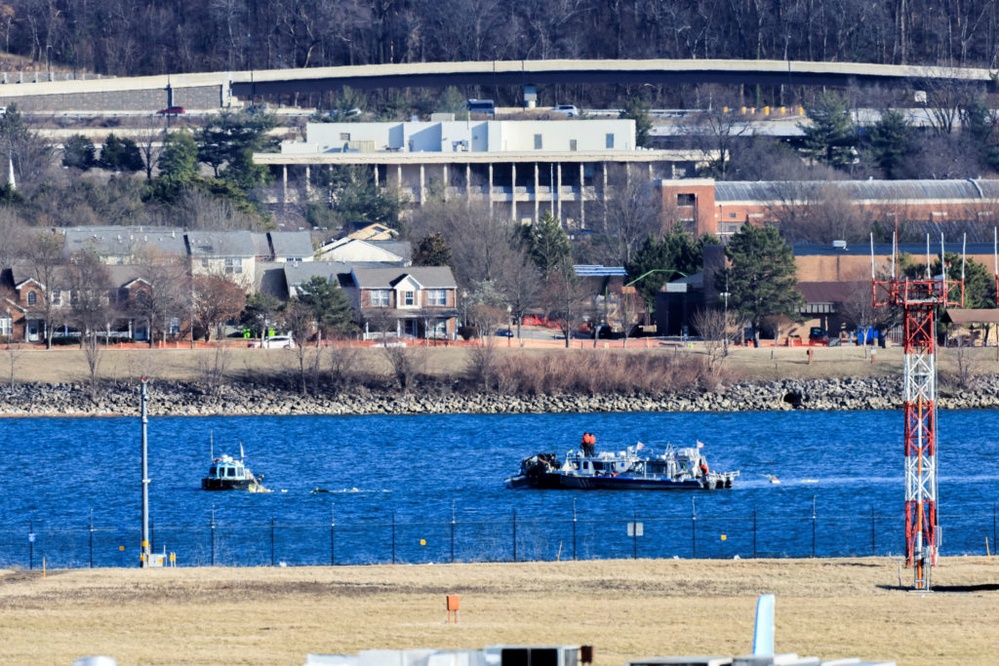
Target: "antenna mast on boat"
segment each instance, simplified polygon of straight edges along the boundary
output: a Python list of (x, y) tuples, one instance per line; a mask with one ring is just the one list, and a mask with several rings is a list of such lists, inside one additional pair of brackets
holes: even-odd
[(958, 280), (949, 278), (942, 234), (940, 241), (940, 274), (933, 277), (930, 264), (930, 244), (928, 234), (925, 277), (921, 279), (905, 277), (896, 272), (898, 247), (896, 238), (893, 234), (891, 272), (888, 278), (878, 276), (874, 270), (873, 234), (871, 244), (873, 305), (899, 307), (903, 312), (904, 380), (903, 406), (904, 418), (906, 564), (914, 569), (914, 590), (929, 590), (931, 586), (931, 570), (937, 560), (937, 462), (935, 313), (940, 306), (964, 307), (964, 271)]

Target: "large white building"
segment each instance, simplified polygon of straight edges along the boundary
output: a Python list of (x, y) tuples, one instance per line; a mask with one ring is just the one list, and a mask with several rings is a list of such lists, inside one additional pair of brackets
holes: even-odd
[(707, 159), (701, 151), (637, 149), (634, 120), (612, 119), (575, 119), (571, 120), (491, 120), (367, 123), (308, 123), (305, 142), (282, 142), (280, 153), (255, 153), (256, 163), (282, 166), (285, 203), (301, 195), (314, 196), (315, 169), (335, 165), (362, 165), (371, 168), (377, 185), (396, 188), (416, 207), (435, 197), (487, 203), (494, 211), (521, 222), (531, 222), (548, 210), (571, 227), (586, 228), (588, 216), (602, 215), (602, 202), (615, 185), (640, 174), (653, 180), (692, 176), (698, 162)]

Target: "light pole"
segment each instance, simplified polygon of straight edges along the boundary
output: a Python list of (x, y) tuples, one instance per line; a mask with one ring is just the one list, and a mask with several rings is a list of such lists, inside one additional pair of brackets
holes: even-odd
[(723, 331), (723, 354), (726, 358), (728, 355), (728, 318), (727, 314), (728, 308), (728, 301), (730, 294), (728, 280), (728, 273), (726, 269), (725, 278), (725, 291), (720, 294), (724, 300), (723, 321), (724, 330)]
[(728, 291), (720, 293), (724, 300), (723, 331), (723, 354), (726, 358), (728, 355), (728, 318), (727, 314), (728, 308), (728, 301), (730, 294)]

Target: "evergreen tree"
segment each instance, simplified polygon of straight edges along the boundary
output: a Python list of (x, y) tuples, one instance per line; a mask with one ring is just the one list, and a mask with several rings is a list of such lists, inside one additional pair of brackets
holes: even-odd
[(165, 138), (163, 148), (159, 160), (160, 178), (180, 185), (192, 184), (198, 177), (198, 149), (194, 139), (190, 133), (184, 130), (169, 133)]
[(650, 315), (654, 310), (656, 295), (666, 283), (680, 276), (689, 275), (699, 270), (702, 262), (702, 253), (699, 245), (687, 234), (681, 231), (674, 232), (660, 239), (649, 235), (635, 254), (633, 260), (624, 266), (627, 272), (626, 283), (632, 283), (642, 298)]
[(80, 134), (76, 134), (67, 139), (64, 145), (64, 152), (62, 162), (63, 166), (80, 169), (86, 171), (95, 166), (96, 160), (96, 150), (94, 144), (88, 139)]
[(145, 169), (145, 165), (139, 147), (131, 138), (119, 138), (112, 133), (107, 136), (105, 141), (102, 145), (101, 154), (98, 164), (101, 168), (112, 171), (135, 172)]
[(758, 336), (765, 316), (784, 316), (796, 321), (800, 319), (800, 308), (805, 301), (797, 289), (796, 266), (791, 248), (784, 241), (775, 227), (764, 227), (746, 224), (730, 240), (725, 253), (730, 266), (727, 271), (716, 275), (715, 285), (719, 292), (726, 291), (730, 293), (729, 308), (740, 314), (745, 320), (749, 321)]
[(254, 152), (261, 152), (272, 145), (267, 133), (277, 125), (274, 115), (255, 111), (252, 106), (250, 111), (235, 113), (226, 111), (209, 117), (197, 136), (198, 150), (198, 159), (212, 167), (215, 177), (226, 177), (245, 190), (267, 183), (269, 172), (265, 167), (253, 163), (252, 156)]
[(328, 279), (315, 275), (297, 287), (297, 298), (300, 303), (310, 309), (314, 316), (319, 330), (327, 335), (345, 334), (355, 329), (354, 313), (349, 298), (334, 278)]
[(547, 281), (550, 274), (564, 266), (571, 264), (572, 250), (571, 243), (559, 220), (549, 212), (545, 212), (536, 223), (521, 228), (522, 239), (529, 255), (541, 273), (542, 281)]
[(629, 98), (625, 103), (623, 109), (619, 115), (619, 119), (630, 119), (635, 121), (636, 129), (636, 146), (640, 148), (648, 147), (650, 143), (650, 135), (652, 127), (652, 121), (649, 114), (650, 107), (649, 103), (637, 97)]
[(903, 114), (895, 110), (887, 110), (870, 130), (870, 146), (873, 158), (887, 179), (896, 179), (902, 177), (902, 169), (906, 162), (915, 152), (915, 147), (912, 135), (912, 127)]
[(856, 133), (846, 99), (838, 94), (831, 92), (823, 92), (815, 106), (807, 110), (807, 115), (812, 123), (799, 125), (804, 133), (802, 153), (809, 157), (830, 167), (844, 168), (853, 162), (855, 155)]
[(419, 242), (413, 259), (413, 265), (420, 266), (448, 266), (453, 268), (453, 260), (452, 251), (445, 237), (438, 233), (431, 233)]

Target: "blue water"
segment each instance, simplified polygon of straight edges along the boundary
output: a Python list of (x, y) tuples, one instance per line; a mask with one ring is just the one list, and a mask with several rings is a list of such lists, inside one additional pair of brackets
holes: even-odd
[[(231, 564), (242, 565), (463, 561), (633, 557), (790, 557), (898, 554), (904, 550), (902, 415), (896, 412), (826, 412), (468, 416), (259, 417), (151, 418), (148, 427), (152, 550), (176, 552), (179, 565)], [(50, 566), (135, 566), (141, 536), (141, 424), (138, 418), (0, 419), (4, 452), (0, 465), (0, 566), (39, 566), (43, 556)], [(700, 439), (713, 469), (742, 471), (736, 488), (715, 493), (505, 490), (502, 479), (516, 472), (521, 458), (542, 450), (562, 453), (577, 445), (583, 430), (596, 433), (598, 449), (619, 449), (631, 444), (690, 446)], [(999, 411), (939, 412), (939, 507), (943, 554), (982, 553), (995, 542), (999, 438)], [(209, 436), (214, 435), (215, 453), (238, 455), (241, 442), (249, 465), (274, 492), (266, 494), (204, 492), (198, 486), (209, 465)], [(773, 486), (763, 474), (776, 474), (783, 483)], [(628, 529), (639, 522), (641, 536)]]

